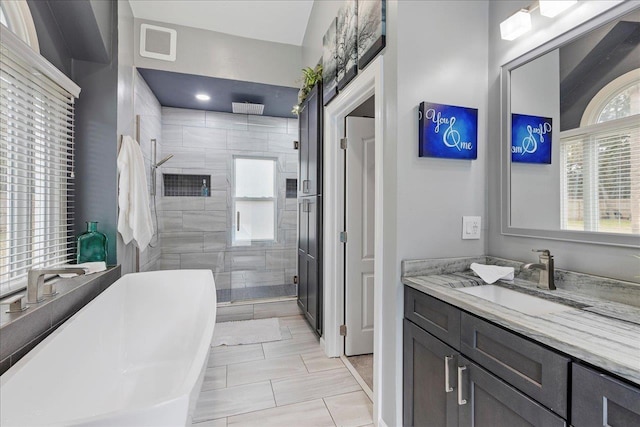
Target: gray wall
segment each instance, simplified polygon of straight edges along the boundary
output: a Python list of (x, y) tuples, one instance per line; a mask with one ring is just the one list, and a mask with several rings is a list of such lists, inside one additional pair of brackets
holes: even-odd
[[(118, 78), (117, 57), (113, 56), (108, 64), (77, 60), (73, 60), (72, 66), (73, 80), (83, 89), (76, 103), (75, 145), (76, 149), (76, 200), (75, 205), (76, 235), (86, 230), (84, 222), (89, 221), (99, 221), (99, 230), (106, 234), (109, 242), (107, 263), (116, 265), (117, 211), (117, 170), (116, 166), (117, 148), (117, 112)], [(113, 2), (110, 24), (112, 31), (112, 52), (117, 52), (117, 8)]]
[(72, 58), (63, 36), (47, 1), (27, 0), (28, 5), (33, 18), (37, 33), (40, 50), (40, 54), (66, 75), (72, 79), (71, 64)]
[[(164, 156), (174, 154), (173, 158), (162, 166), (158, 175), (160, 181), (163, 174), (211, 175), (210, 197), (158, 197), (161, 249), (160, 269), (207, 268), (213, 270), (217, 289), (235, 289), (247, 287), (291, 284), (296, 267), (297, 202), (295, 198), (285, 199), (285, 179), (297, 178), (298, 156), (292, 145), (298, 134), (297, 120), (293, 119), (211, 112), (162, 107), (162, 152)], [(233, 216), (232, 205), (233, 155), (277, 158), (277, 242), (255, 242), (250, 246), (233, 246), (231, 239)], [(162, 186), (157, 188), (162, 195)]]
[[(162, 146), (162, 107), (140, 74), (136, 71), (134, 77), (134, 115), (139, 116), (140, 124), (140, 135), (139, 142), (143, 155), (148, 186), (151, 195), (152, 176), (151, 167), (153, 163), (153, 146), (152, 139), (156, 139), (156, 161), (163, 159)], [(160, 201), (157, 195), (154, 203), (153, 195), (149, 197), (150, 207), (156, 233), (149, 246), (140, 253), (140, 271), (158, 270), (161, 252), (161, 242), (156, 221), (155, 210)], [(161, 179), (161, 173), (157, 171), (158, 184)], [(160, 186), (156, 185), (159, 192)]]
[[(389, 346), (395, 339), (395, 375), (395, 392), (389, 395), (396, 397), (395, 420), (389, 407), (383, 414), (388, 425), (401, 425), (401, 396), (403, 291), (400, 281), (400, 263), (403, 259), (432, 258), (482, 255), (486, 250), (487, 211), (486, 206), (487, 145), (487, 14), (488, 6), (486, 1), (426, 2), (408, 2), (398, 1), (397, 110), (397, 184), (397, 245), (395, 289), (395, 330), (384, 334)], [(478, 157), (474, 161), (427, 158), (418, 158), (418, 104), (424, 101), (478, 108)], [(461, 240), (462, 215), (479, 215), (483, 218), (481, 240)]]
[(638, 260), (633, 256), (639, 253), (637, 249), (521, 237), (506, 236), (501, 234), (500, 215), (500, 88), (499, 83), (500, 67), (521, 55), (612, 7), (621, 2), (581, 2), (574, 6), (571, 14), (564, 15), (554, 20), (545, 19), (533, 14), (533, 31), (530, 35), (511, 42), (500, 40), (499, 24), (515, 10), (528, 5), (528, 1), (505, 1), (501, 2), (490, 2), (489, 11), (489, 118), (489, 151), (487, 167), (488, 173), (489, 216), (488, 245), (488, 254), (523, 261), (537, 261), (536, 255), (531, 253), (531, 248), (548, 248), (555, 256), (555, 266), (559, 268), (637, 282), (640, 271)]
[[(118, 0), (118, 71), (117, 120), (117, 137), (124, 135), (135, 136), (134, 109), (134, 78), (137, 73), (133, 65), (133, 28), (133, 14), (128, 0)], [(122, 266), (122, 274), (130, 273), (135, 271), (135, 249), (134, 244), (124, 245), (121, 236), (117, 233), (117, 262)]]
[(302, 47), (302, 67), (314, 67), (322, 57), (323, 53), (323, 47), (322, 40), (330, 24), (337, 15), (340, 8), (344, 3), (344, 0), (323, 0), (314, 2), (303, 40)]
[[(402, 425), (402, 304), (403, 290), (400, 280), (400, 261), (404, 259), (485, 254), (486, 247), (486, 225), (483, 226), (482, 240), (461, 240), (461, 215), (481, 215), (486, 223), (487, 101), (487, 23), (488, 5), (486, 1), (444, 2), (388, 1), (387, 5), (387, 46), (384, 52), (384, 68), (383, 85), (385, 102), (383, 115), (385, 146), (384, 197), (385, 221), (390, 220), (394, 225), (385, 237), (385, 253), (376, 255), (376, 262), (383, 262), (394, 274), (383, 279), (385, 284), (381, 297), (385, 302), (383, 309), (385, 318), (396, 320), (382, 325), (382, 354), (376, 355), (385, 368), (382, 373), (380, 411), (387, 425)], [(478, 160), (472, 161), (418, 158), (418, 130), (417, 107), (422, 100), (479, 108)], [(321, 56), (322, 37), (339, 6), (334, 2), (315, 2), (303, 46), (303, 63), (310, 66)]]
[[(84, 61), (73, 58), (72, 50), (86, 51), (93, 49), (104, 51), (107, 44), (111, 53), (117, 52), (117, 2), (106, 2), (95, 8), (87, 8), (76, 2), (65, 2), (67, 16), (75, 16), (76, 22), (93, 23), (94, 27), (85, 25), (70, 29), (70, 18), (61, 24), (54, 13), (63, 5), (46, 1), (28, 1), (29, 6), (34, 18), (42, 55), (79, 85), (82, 91), (75, 105), (76, 188), (75, 195), (75, 234), (86, 231), (85, 221), (98, 221), (100, 230), (106, 234), (109, 240), (109, 264), (116, 264), (117, 175), (116, 177), (117, 105), (118, 83), (117, 56), (113, 55), (105, 62)], [(102, 37), (81, 37), (94, 31)]]
[[(198, 75), (292, 87), (299, 87), (301, 75), (301, 50), (299, 46), (256, 40), (205, 30), (159, 22), (135, 19), (135, 67), (156, 69)], [(177, 57), (175, 62), (146, 58), (139, 55), (140, 35), (140, 27), (143, 22), (177, 30)]]

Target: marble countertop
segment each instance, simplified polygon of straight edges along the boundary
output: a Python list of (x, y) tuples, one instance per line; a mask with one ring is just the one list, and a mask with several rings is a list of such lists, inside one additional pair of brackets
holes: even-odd
[(566, 311), (541, 315), (533, 315), (525, 314), (460, 291), (455, 288), (481, 285), (483, 280), (464, 273), (445, 273), (439, 274), (419, 275), (401, 278), (404, 284), (527, 337), (573, 357), (610, 372), (635, 384), (640, 386), (640, 308), (629, 305), (608, 301), (578, 292), (560, 289), (549, 291), (539, 289), (532, 282), (516, 278), (512, 284), (497, 282), (496, 284), (570, 306), (575, 308)]

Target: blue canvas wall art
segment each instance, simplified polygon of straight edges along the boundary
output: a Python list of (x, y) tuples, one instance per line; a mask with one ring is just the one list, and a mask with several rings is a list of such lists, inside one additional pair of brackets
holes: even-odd
[(525, 163), (552, 164), (552, 118), (517, 114), (512, 114), (511, 131), (511, 158), (512, 162)]
[(472, 160), (477, 158), (477, 134), (478, 124), (477, 120), (478, 109), (424, 102), (419, 105), (419, 157), (431, 157)]

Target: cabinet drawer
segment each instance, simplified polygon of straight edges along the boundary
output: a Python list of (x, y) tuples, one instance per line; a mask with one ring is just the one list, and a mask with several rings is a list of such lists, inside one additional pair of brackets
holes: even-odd
[(485, 427), (522, 426), (549, 427), (566, 427), (565, 421), (561, 418), (533, 400), (462, 356), (458, 361), (464, 371), (460, 372), (460, 382), (462, 387), (459, 391), (461, 398), (467, 400), (460, 403), (459, 426)]
[(405, 286), (405, 305), (404, 310), (406, 318), (449, 345), (456, 349), (460, 349), (460, 310), (441, 301), (418, 291), (412, 288)]
[(574, 363), (572, 367), (572, 425), (577, 427), (600, 426), (623, 427), (640, 426), (640, 388), (633, 387), (596, 371)]
[(461, 320), (461, 352), (469, 357), (489, 371), (496, 375), (566, 419), (568, 403), (568, 370), (570, 360), (535, 343), (466, 313), (462, 313)]

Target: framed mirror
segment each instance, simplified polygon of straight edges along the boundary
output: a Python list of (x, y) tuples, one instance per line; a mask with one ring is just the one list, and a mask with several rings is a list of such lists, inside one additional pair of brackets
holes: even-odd
[(621, 5), (503, 66), (501, 74), (501, 123), (502, 131), (501, 222), (503, 234), (621, 246), (640, 247), (640, 7), (630, 2)]

